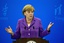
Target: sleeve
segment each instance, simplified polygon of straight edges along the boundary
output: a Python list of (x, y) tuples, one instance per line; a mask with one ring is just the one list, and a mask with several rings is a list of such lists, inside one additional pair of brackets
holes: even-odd
[(16, 31), (13, 36), (11, 35), (12, 40), (13, 39), (17, 39), (20, 38), (21, 34), (20, 33), (20, 20), (18, 20), (17, 27), (16, 26)]
[(39, 20), (39, 36), (42, 38), (50, 33), (47, 29), (45, 30), (44, 31), (41, 23), (41, 20)]

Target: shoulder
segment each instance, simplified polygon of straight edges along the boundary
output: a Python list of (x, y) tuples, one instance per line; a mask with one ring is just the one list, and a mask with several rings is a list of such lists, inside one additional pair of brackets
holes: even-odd
[(25, 18), (22, 18), (18, 19), (18, 22), (22, 22), (24, 19)]
[(41, 19), (36, 17), (33, 18), (37, 21), (41, 21)]

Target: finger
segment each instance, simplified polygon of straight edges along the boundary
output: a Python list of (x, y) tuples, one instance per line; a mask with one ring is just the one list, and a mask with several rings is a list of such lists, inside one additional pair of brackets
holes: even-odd
[(53, 22), (52, 25), (54, 24)]
[(12, 29), (10, 28), (12, 27), (8, 26), (9, 29)]
[(55, 24), (52, 22), (50, 22), (50, 24)]
[(52, 22), (48, 23), (51, 24), (52, 24)]
[(49, 24), (50, 26), (52, 22), (50, 22)]
[(8, 28), (5, 28), (6, 31), (8, 31)]

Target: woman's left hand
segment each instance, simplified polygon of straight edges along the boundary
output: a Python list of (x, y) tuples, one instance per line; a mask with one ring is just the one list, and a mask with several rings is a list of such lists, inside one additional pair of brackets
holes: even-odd
[(54, 23), (50, 22), (47, 28), (48, 32), (50, 29)]

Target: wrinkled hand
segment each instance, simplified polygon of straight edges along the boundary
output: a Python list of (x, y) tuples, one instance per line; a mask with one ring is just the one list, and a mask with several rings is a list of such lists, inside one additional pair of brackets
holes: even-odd
[(5, 29), (8, 33), (13, 34), (12, 29), (9, 25), (7, 29), (6, 27)]
[(50, 22), (47, 28), (47, 30), (51, 30), (50, 29), (54, 23)]

